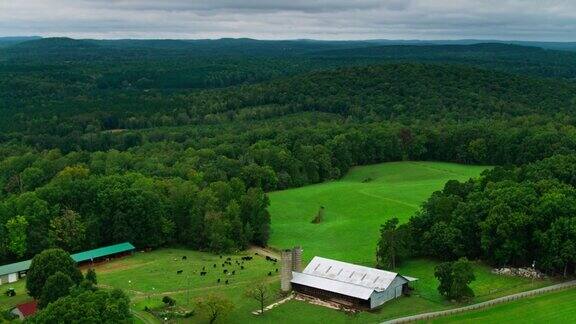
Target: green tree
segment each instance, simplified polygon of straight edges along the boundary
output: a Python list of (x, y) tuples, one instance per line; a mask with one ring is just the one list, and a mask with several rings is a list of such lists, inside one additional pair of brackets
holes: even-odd
[(8, 220), (6, 224), (7, 236), (7, 244), (8, 250), (19, 258), (20, 258), (26, 253), (27, 247), (27, 232), (28, 222), (24, 216), (17, 216), (13, 218)]
[(472, 298), (474, 295), (473, 291), (469, 286), (470, 283), (475, 280), (472, 266), (466, 258), (460, 258), (459, 260), (452, 262), (445, 262), (436, 266), (434, 275), (438, 279), (439, 283), (438, 290), (440, 294), (452, 300), (463, 301)]
[(79, 284), (83, 278), (80, 271), (68, 253), (60, 249), (48, 249), (37, 255), (33, 258), (30, 268), (27, 273), (26, 287), (30, 295), (35, 298), (40, 298), (44, 287), (48, 278), (58, 272), (60, 272), (68, 276), (75, 284)]
[(46, 282), (42, 290), (38, 305), (41, 308), (43, 308), (62, 297), (66, 296), (70, 294), (70, 290), (74, 285), (74, 283), (70, 277), (62, 272), (58, 271), (53, 275), (47, 278)]
[(28, 319), (27, 322), (34, 323), (127, 323), (133, 323), (129, 305), (129, 298), (120, 290), (104, 291), (80, 290), (75, 293), (57, 300), (51, 303), (45, 308), (41, 310), (34, 316)]
[(97, 276), (96, 272), (93, 268), (89, 268), (85, 276), (85, 280), (86, 280), (90, 281), (93, 285), (97, 285)]
[(267, 301), (272, 297), (272, 293), (266, 283), (262, 282), (258, 282), (250, 286), (245, 293), (246, 296), (257, 301), (259, 305), (260, 309), (260, 314), (263, 315), (264, 313), (264, 308)]
[(206, 295), (208, 296), (200, 298), (195, 302), (199, 310), (207, 316), (210, 324), (212, 324), (219, 318), (223, 318), (227, 316), (234, 308), (234, 304), (226, 297), (213, 294)]
[(399, 222), (398, 218), (392, 218), (380, 227), (380, 238), (378, 243), (376, 256), (378, 265), (380, 268), (392, 270), (396, 269), (401, 260), (409, 254), (407, 231), (407, 227), (398, 227)]
[(67, 251), (77, 251), (82, 247), (85, 239), (86, 227), (78, 213), (67, 208), (63, 213), (50, 221), (50, 229), (49, 234), (52, 244)]

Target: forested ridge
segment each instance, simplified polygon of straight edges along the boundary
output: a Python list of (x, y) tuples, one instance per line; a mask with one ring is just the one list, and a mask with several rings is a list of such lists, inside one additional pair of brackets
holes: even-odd
[[(576, 105), (576, 84), (553, 73), (539, 77), (528, 71), (495, 71), (456, 59), (448, 64), (429, 64), (417, 59), (410, 62), (393, 63), (375, 58), (317, 58), (309, 53), (326, 50), (306, 43), (289, 55), (280, 54), (285, 43), (266, 48), (269, 54), (202, 57), (189, 52), (178, 43), (106, 45), (84, 41), (52, 40), (42, 45), (21, 43), (0, 54), (0, 113), (0, 198), (0, 262), (27, 258), (51, 246), (73, 251), (129, 240), (140, 248), (179, 244), (202, 250), (231, 251), (253, 244), (266, 245), (270, 229), (267, 192), (340, 178), (354, 165), (403, 160), (433, 160), (496, 165), (521, 165), (559, 154), (576, 153), (575, 109)], [(489, 261), (523, 263), (532, 256), (496, 259), (478, 252), (468, 257), (486, 257)], [(500, 52), (523, 56), (541, 50), (499, 47)], [(14, 58), (9, 54), (29, 50), (29, 56)], [(177, 47), (162, 56), (157, 48)], [(489, 55), (481, 45), (471, 51)], [(463, 254), (457, 249), (446, 255), (457, 257)], [(569, 74), (568, 64), (558, 68)], [(39, 59), (42, 53), (47, 53), (47, 61)]]

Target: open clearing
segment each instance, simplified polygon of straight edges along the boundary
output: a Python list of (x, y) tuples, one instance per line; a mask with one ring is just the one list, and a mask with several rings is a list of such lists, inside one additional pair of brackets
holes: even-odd
[(576, 319), (576, 289), (571, 289), (562, 291), (544, 294), (498, 305), (483, 310), (473, 311), (453, 316), (435, 319), (432, 323), (573, 323)]
[[(304, 250), (303, 258), (307, 261), (316, 255), (369, 266), (373, 266), (375, 261), (375, 251), (380, 225), (390, 218), (397, 217), (403, 222), (407, 221), (419, 208), (432, 192), (442, 189), (447, 180), (465, 180), (478, 175), (488, 167), (435, 162), (395, 162), (353, 168), (342, 180), (270, 193), (271, 203), (270, 210), (272, 217), (272, 234), (269, 244), (279, 249), (301, 244)], [(324, 221), (318, 225), (310, 223), (321, 206), (325, 207)]]

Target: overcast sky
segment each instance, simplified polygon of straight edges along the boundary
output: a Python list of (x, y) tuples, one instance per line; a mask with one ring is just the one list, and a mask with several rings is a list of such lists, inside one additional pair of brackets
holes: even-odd
[(246, 37), (265, 39), (292, 39), (303, 38), (326, 39), (481, 39), (571, 41), (576, 41), (576, 0), (0, 0), (0, 36), (38, 35), (43, 36), (65, 36), (79, 38), (201, 38)]

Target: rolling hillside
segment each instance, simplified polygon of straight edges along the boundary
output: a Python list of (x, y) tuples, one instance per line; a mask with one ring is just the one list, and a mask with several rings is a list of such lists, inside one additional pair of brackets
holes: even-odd
[[(278, 248), (284, 248), (296, 245), (302, 245), (304, 249), (304, 258), (308, 260), (317, 255), (373, 266), (375, 259), (375, 250), (380, 225), (390, 218), (398, 217), (403, 223), (418, 210), (421, 203), (425, 201), (431, 193), (442, 188), (445, 182), (452, 179), (463, 180), (479, 175), (486, 167), (457, 165), (446, 163), (424, 162), (397, 162), (355, 168), (346, 176), (338, 181), (270, 193), (271, 204), (270, 211), (272, 218), (272, 233), (269, 245)], [(313, 219), (321, 206), (325, 206), (325, 220), (319, 224), (311, 224)]]

